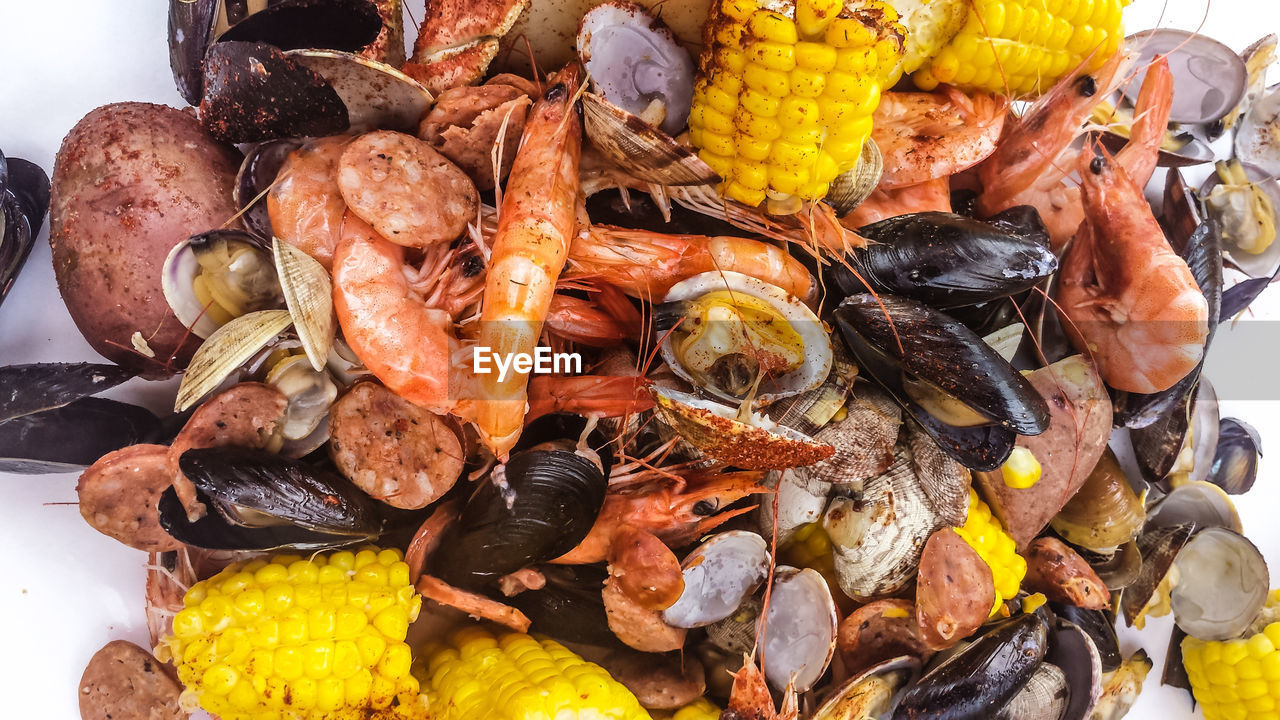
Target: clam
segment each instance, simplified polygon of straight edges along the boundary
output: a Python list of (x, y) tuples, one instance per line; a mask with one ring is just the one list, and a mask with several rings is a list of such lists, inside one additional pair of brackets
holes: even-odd
[(817, 387), (771, 404), (767, 411), (770, 419), (810, 435), (818, 432), (825, 426), (844, 408), (858, 374), (858, 368), (852, 361), (847, 350), (841, 344), (833, 343), (832, 369), (825, 380)]
[(238, 317), (214, 331), (196, 351), (182, 379), (175, 401), (175, 410), (179, 412), (186, 410), (213, 391), (254, 356), (273, 342), (293, 324), (288, 310), (261, 310)]
[(725, 652), (740, 655), (749, 654), (756, 646), (756, 633), (763, 603), (760, 595), (753, 595), (743, 600), (742, 604), (727, 617), (705, 627), (708, 641)]
[(654, 328), (665, 335), (660, 350), (664, 360), (678, 376), (716, 397), (737, 403), (749, 402), (753, 408), (766, 406), (778, 399), (816, 388), (828, 377), (833, 361), (831, 340), (824, 325), (800, 299), (769, 283), (731, 270), (699, 274), (675, 284), (654, 311)]
[(356, 132), (384, 129), (415, 133), (420, 120), (430, 107), (434, 99), (430, 92), (418, 82), (390, 65), (349, 52), (315, 49), (295, 49), (284, 53), (286, 57), (313, 71), (323, 78), (346, 106), (350, 130)]
[(1127, 585), (1121, 599), (1121, 608), (1127, 625), (1143, 629), (1147, 612), (1153, 612), (1158, 616), (1167, 613), (1166, 598), (1162, 597), (1161, 587), (1165, 582), (1176, 557), (1186, 544), (1193, 531), (1193, 525), (1180, 525), (1152, 529), (1143, 533), (1136, 542), (1142, 559), (1140, 571), (1131, 583)]
[(1051, 521), (1051, 526), (1063, 539), (1072, 544), (1098, 553), (1108, 554), (1114, 552), (1116, 548), (1138, 537), (1146, 520), (1144, 504), (1134, 491), (1114, 452), (1108, 447), (1084, 484)]
[(768, 576), (771, 560), (767, 543), (757, 534), (744, 531), (728, 531), (714, 535), (689, 554), (682, 563), (684, 582), (684, 589), (679, 599), (662, 613), (664, 622), (675, 627), (688, 628), (703, 627), (730, 617)]
[(1057, 259), (1048, 246), (988, 223), (949, 213), (924, 212), (893, 217), (862, 228), (858, 232), (873, 242), (848, 254), (845, 262), (832, 262), (823, 272), (828, 285), (844, 296), (870, 292), (893, 294), (913, 299), (941, 309), (982, 303), (1023, 292), (1057, 271)]
[(591, 78), (597, 94), (605, 101), (628, 113), (641, 116), (648, 124), (657, 126), (670, 135), (680, 133), (687, 125), (692, 99), (695, 68), (691, 57), (668, 27), (645, 7), (625, 0), (610, 0), (583, 14), (576, 36), (577, 53)]
[(321, 263), (292, 245), (273, 238), (272, 251), (280, 286), (295, 328), (313, 368), (318, 372), (326, 366), (336, 334), (336, 317), (334, 313), (332, 284), (329, 273)]
[(811, 716), (811, 720), (873, 720), (887, 716), (892, 710), (898, 695), (920, 675), (920, 661), (911, 657), (899, 657), (876, 665), (860, 673), (832, 691)]
[(816, 570), (778, 566), (775, 572), (767, 609), (757, 632), (763, 656), (763, 671), (768, 683), (777, 689), (791, 688), (803, 694), (813, 687), (826, 671), (835, 652), (837, 627), (839, 619), (836, 606), (827, 583)]
[(1250, 110), (1240, 122), (1235, 141), (1235, 154), (1244, 163), (1256, 166), (1270, 177), (1280, 176), (1280, 141), (1277, 137), (1280, 133), (1280, 85), (1273, 85), (1259, 95)]
[(884, 163), (882, 154), (873, 139), (868, 138), (863, 147), (862, 152), (855, 167), (838, 176), (831, 182), (826, 201), (834, 207), (839, 215), (850, 213), (864, 202), (876, 188), (882, 175)]
[(318, 549), (370, 541), (381, 535), (382, 523), (374, 501), (337, 473), (261, 450), (234, 447), (187, 450), (178, 461), (181, 469), (196, 487), (199, 500), (214, 510), (192, 523), (172, 488), (165, 491), (159, 502), (160, 521), (166, 532), (187, 545), (218, 550)]
[(860, 366), (902, 406), (950, 456), (973, 470), (995, 470), (1011, 454), (1017, 434), (1038, 435), (1048, 428), (1049, 410), (1044, 399), (1027, 380), (977, 335), (957, 321), (919, 302), (889, 295), (858, 294), (847, 297), (834, 312), (841, 333)]
[(1208, 481), (1221, 488), (1229, 494), (1243, 494), (1251, 488), (1256, 478), (1261, 452), (1261, 441), (1257, 430), (1248, 424), (1234, 418), (1223, 418), (1220, 424), (1217, 444), (1211, 467), (1208, 474)]
[(1048, 662), (1042, 662), (1034, 671), (1026, 683), (994, 716), (995, 720), (1061, 720), (1066, 712), (1069, 702), (1072, 697), (1065, 673), (1057, 666)]
[(1135, 101), (1150, 62), (1156, 55), (1167, 56), (1174, 80), (1174, 95), (1169, 122), (1196, 125), (1208, 124), (1221, 118), (1233, 109), (1244, 95), (1247, 82), (1247, 70), (1241, 58), (1227, 46), (1202, 34), (1162, 28), (1136, 33), (1126, 38), (1126, 45), (1138, 54), (1136, 65), (1140, 70), (1126, 86), (1126, 95), (1131, 102)]
[(1234, 129), (1256, 100), (1265, 91), (1267, 70), (1277, 57), (1277, 36), (1272, 33), (1261, 38), (1239, 54), (1245, 63), (1248, 81), (1246, 91), (1238, 105), (1223, 119), (1221, 130)]
[(233, 202), (244, 210), (240, 220), (246, 229), (264, 242), (273, 237), (265, 196), (289, 154), (303, 144), (299, 139), (282, 139), (259, 143), (248, 149), (243, 160), (233, 188)]
[(586, 92), (582, 99), (584, 130), (594, 146), (609, 160), (639, 180), (664, 186), (706, 185), (718, 182), (720, 178), (693, 150), (635, 115), (613, 105), (594, 93)]
[(1176, 624), (1189, 635), (1207, 641), (1223, 641), (1242, 636), (1252, 624), (1266, 603), (1269, 585), (1269, 575), (1266, 562), (1256, 546), (1243, 536), (1226, 528), (1210, 527), (1195, 533), (1177, 555), (1174, 564), (1178, 579), (1170, 593), (1170, 602)]
[(808, 465), (828, 457), (834, 452), (834, 448), (788, 427), (775, 423), (765, 416), (745, 409), (740, 410), (682, 391), (652, 385), (648, 390), (654, 399), (657, 416), (687, 442), (710, 458), (747, 470), (778, 469)]
[(1197, 481), (1177, 486), (1170, 493), (1153, 504), (1147, 515), (1147, 527), (1166, 527), (1192, 523), (1197, 529), (1213, 527), (1223, 527), (1242, 533), (1240, 518), (1229, 496), (1218, 486), (1205, 481)]
[(1277, 227), (1280, 223), (1280, 182), (1257, 166), (1241, 164), (1237, 159), (1217, 163), (1215, 172), (1201, 188), (1199, 194), (1204, 200), (1208, 214), (1218, 221), (1222, 229), (1224, 260), (1251, 277), (1271, 277), (1280, 266), (1280, 243), (1276, 243)]
[(289, 400), (281, 428), (281, 433), (284, 443), (280, 453), (290, 457), (302, 457), (322, 446), (329, 438), (328, 422), (330, 409), (338, 394), (338, 387), (329, 372), (322, 367), (319, 371), (313, 368), (305, 355), (288, 355), (274, 364), (266, 374), (265, 383), (280, 390)]
[(820, 520), (826, 507), (832, 484), (803, 471), (803, 468), (790, 468), (779, 471), (772, 471), (765, 480), (774, 490), (774, 502), (762, 502), (758, 510), (762, 532), (775, 536), (779, 546), (786, 546), (801, 527)]
[(251, 234), (237, 230), (213, 230), (192, 237), (176, 245), (167, 256), (161, 271), (162, 287), (165, 297), (176, 317), (198, 337), (207, 338), (231, 320), (252, 312), (284, 307), (284, 297), (271, 256)]

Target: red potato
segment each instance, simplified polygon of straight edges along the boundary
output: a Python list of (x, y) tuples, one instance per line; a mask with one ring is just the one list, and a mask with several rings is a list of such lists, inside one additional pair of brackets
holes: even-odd
[(1042, 476), (1034, 486), (1024, 489), (1011, 488), (1004, 483), (999, 471), (975, 474), (993, 511), (1022, 550), (1037, 536), (1086, 481), (1106, 448), (1112, 425), (1112, 407), (1108, 393), (1094, 365), (1078, 354), (1030, 373), (1028, 379), (1047, 401), (1051, 412), (1049, 428), (1042, 435), (1018, 437), (1018, 445), (1030, 449), (1042, 467)]
[(69, 313), (90, 345), (105, 357), (152, 380), (167, 377), (186, 365), (199, 342), (173, 315), (160, 289), (162, 265), (171, 248), (186, 237), (222, 226), (237, 213), (230, 194), (241, 159), (238, 151), (209, 137), (192, 113), (146, 103), (119, 103), (98, 108), (84, 117), (65, 137), (55, 162), (50, 209), (50, 241), (56, 280)]

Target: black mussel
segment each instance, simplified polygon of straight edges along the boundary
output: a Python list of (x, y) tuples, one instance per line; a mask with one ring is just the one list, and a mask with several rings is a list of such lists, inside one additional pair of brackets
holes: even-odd
[[(1191, 132), (1180, 132), (1167, 135), (1165, 145), (1157, 151), (1157, 166), (1173, 169), (1214, 162), (1215, 154), (1210, 144)], [(1108, 152), (1117, 153), (1130, 142), (1129, 135), (1110, 129), (1090, 134), (1090, 139), (1096, 139)]]
[(1122, 596), (1120, 608), (1127, 625), (1141, 628), (1149, 605), (1157, 599), (1157, 592), (1177, 557), (1191, 536), (1194, 529), (1192, 524), (1153, 528), (1138, 538), (1137, 546), (1142, 558), (1141, 569), (1136, 578), (1126, 587)]
[(1012, 235), (1034, 242), (1046, 248), (1050, 247), (1051, 243), (1049, 232), (1036, 208), (1029, 205), (1022, 205), (1012, 207), (993, 216), (984, 219), (984, 222)]
[(0, 193), (0, 304), (4, 299), (34, 246), (36, 235), (32, 230), (26, 218), (21, 211), (18, 201), (7, 192)]
[(511, 572), (561, 556), (576, 546), (586, 537), (603, 505), (608, 478), (594, 459), (566, 449), (531, 449), (513, 455), (506, 464), (495, 467), (468, 501), (457, 524), (443, 544), (437, 558), (439, 575), (450, 584), (470, 590), (482, 587)]
[(858, 232), (873, 242), (865, 247), (849, 252), (845, 262), (832, 262), (824, 272), (827, 285), (840, 295), (852, 295), (865, 292), (890, 293), (918, 300), (939, 309), (978, 304), (1025, 291), (1057, 270), (1057, 258), (1047, 247), (1026, 236), (1008, 231), (1016, 223), (1012, 219), (1002, 227), (952, 213), (924, 212), (890, 218), (862, 228)]
[(51, 188), (50, 179), (41, 167), (21, 158), (6, 158), (8, 176), (4, 190), (18, 201), (18, 208), (27, 220), (32, 235), (38, 235), (49, 207)]
[(1256, 479), (1259, 460), (1261, 456), (1261, 441), (1257, 430), (1247, 423), (1234, 418), (1225, 418), (1220, 421), (1216, 450), (1209, 472), (1208, 480), (1230, 494), (1242, 494), (1251, 489)]
[(1048, 647), (1048, 626), (1043, 613), (1038, 612), (1020, 616), (989, 631), (962, 650), (935, 667), (905, 692), (893, 715), (893, 720), (976, 720), (990, 718), (1024, 687), (1044, 658)]
[(834, 312), (835, 321), (859, 365), (918, 421), (948, 454), (971, 469), (993, 470), (1010, 455), (1017, 434), (1038, 435), (1048, 428), (1049, 410), (1045, 401), (1028, 380), (976, 334), (952, 318), (921, 303), (888, 295), (861, 294), (847, 297)]
[(281, 139), (260, 143), (247, 150), (233, 188), (233, 198), (237, 206), (244, 209), (240, 219), (246, 229), (268, 243), (273, 236), (265, 195), (289, 154), (303, 144), (298, 139)]
[(607, 572), (603, 565), (584, 565), (566, 566), (556, 565), (538, 567), (547, 582), (542, 589), (525, 591), (503, 601), (517, 608), (529, 618), (534, 631), (547, 634), (561, 641), (579, 643), (602, 647), (615, 647), (621, 644), (609, 626), (602, 595)]
[(1165, 664), (1162, 672), (1161, 685), (1175, 687), (1191, 691), (1191, 683), (1183, 660), (1182, 641), (1189, 635), (1175, 624), (1172, 629), (1165, 657)]
[(1186, 241), (1203, 221), (1205, 216), (1203, 205), (1180, 171), (1174, 167), (1166, 171), (1166, 178), (1163, 194), (1162, 213), (1158, 220), (1165, 232), (1176, 252), (1182, 252)]
[(374, 42), (382, 29), (383, 22), (374, 3), (367, 0), (274, 0), (264, 9), (237, 20), (227, 18), (233, 24), (216, 38), (216, 42), (241, 41), (268, 43), (283, 50), (304, 49), (322, 49), (355, 52)]
[(26, 414), (0, 422), (0, 471), (27, 474), (57, 473), (77, 470), (92, 464), (104, 455), (117, 449), (149, 440), (159, 431), (160, 421), (149, 411), (141, 407), (106, 399), (86, 397), (50, 409)]
[(1217, 396), (1208, 378), (1202, 376), (1181, 398), (1158, 416), (1154, 422), (1145, 426), (1131, 429), (1130, 436), (1136, 463), (1147, 483), (1156, 484), (1175, 474), (1198, 481), (1208, 475), (1219, 428)]
[(720, 219), (688, 209), (678, 204), (671, 204), (668, 209), (661, 208), (646, 194), (632, 192), (625, 194), (613, 191), (603, 191), (589, 195), (586, 202), (587, 213), (593, 224), (615, 226), (629, 229), (711, 236), (747, 236), (751, 234)]
[[(1064, 710), (1057, 717), (1061, 720), (1090, 720), (1092, 711), (1102, 692), (1102, 677), (1103, 673), (1099, 651), (1088, 632), (1071, 622), (1060, 617), (1051, 621), (1049, 631), (1049, 643), (1043, 666), (1052, 665), (1060, 669), (1064, 676), (1064, 688), (1068, 695)], [(1035, 716), (1018, 714), (1018, 720), (1029, 720)]]
[(1223, 294), (1222, 307), (1219, 314), (1219, 322), (1227, 322), (1249, 307), (1256, 298), (1275, 280), (1271, 277), (1261, 277), (1245, 279), (1229, 288)]
[(608, 436), (586, 417), (570, 413), (551, 413), (540, 417), (527, 424), (513, 450), (514, 453), (535, 449), (539, 450), (556, 449), (576, 451), (590, 457), (587, 451), (594, 452), (599, 460), (602, 473), (607, 477), (613, 462), (613, 445)]
[(205, 54), (212, 36), (221, 0), (169, 0), (168, 27), (168, 40), (171, 70), (178, 92), (190, 105), (198, 105), (203, 89), (203, 65)]
[(50, 195), (50, 180), (40, 167), (20, 158), (6, 158), (0, 151), (0, 304), (4, 300), (33, 247), (48, 208)]
[(210, 509), (201, 519), (191, 522), (172, 488), (164, 492), (159, 503), (160, 521), (166, 532), (183, 543), (207, 549), (262, 550), (281, 548), (311, 549), (340, 546), (375, 539), (382, 531), (382, 520), (375, 502), (337, 472), (320, 466), (311, 466), (262, 450), (237, 447), (190, 449), (179, 458), (179, 468), (196, 487), (198, 499)]
[(87, 363), (37, 363), (0, 367), (0, 422), (21, 416), (61, 407), (75, 401), (98, 393), (120, 384), (133, 377), (134, 373), (112, 364)]
[(347, 107), (332, 86), (319, 74), (270, 45), (252, 42), (218, 42), (210, 49), (206, 57), (204, 90), (200, 105), (200, 118), (203, 126), (216, 138), (233, 143), (255, 142), (284, 137), (320, 136), (336, 134), (350, 127)]
[(1058, 618), (1069, 622), (1083, 632), (1087, 634), (1098, 654), (1102, 672), (1109, 672), (1119, 668), (1123, 660), (1116, 631), (1114, 614), (1109, 610), (1094, 610), (1063, 603), (1050, 603), (1050, 607)]

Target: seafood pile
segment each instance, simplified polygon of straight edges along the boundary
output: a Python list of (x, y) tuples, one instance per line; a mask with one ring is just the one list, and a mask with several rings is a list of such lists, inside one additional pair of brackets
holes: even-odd
[[(1280, 706), (1280, 599), (1233, 506), (1257, 477), (1261, 438), (1245, 421), (1223, 417), (1203, 367), (1217, 327), (1243, 313), (1279, 272), (1280, 88), (1266, 85), (1278, 43), (1269, 35), (1239, 55), (1206, 37), (1161, 29), (1124, 36), (1121, 0), (711, 0), (668, 12), (626, 0), (558, 4), (429, 0), (411, 53), (406, 53), (400, 0), (173, 1), (169, 5), (169, 50), (176, 88), (196, 111), (126, 101), (92, 110), (66, 135), (50, 182), (28, 162), (0, 157), (0, 300), (48, 213), (56, 282), (76, 326), (106, 361), (0, 367), (0, 470), (30, 474), (78, 471), (78, 509), (91, 528), (149, 556), (146, 607), (151, 649), (113, 641), (88, 664), (80, 690), (84, 718), (211, 713), (220, 718), (587, 718), (1118, 720), (1130, 709), (1153, 665), (1143, 651), (1123, 656), (1115, 626), (1172, 614), (1175, 625), (1161, 682), (1189, 690), (1208, 719), (1274, 717)], [(171, 414), (98, 396), (125, 381), (179, 376)], [(1211, 163), (1211, 181), (1192, 188), (1182, 169)], [(513, 28), (556, 28), (515, 41)]]

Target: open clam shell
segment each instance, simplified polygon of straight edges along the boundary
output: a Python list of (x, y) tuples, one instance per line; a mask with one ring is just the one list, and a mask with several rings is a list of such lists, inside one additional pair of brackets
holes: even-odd
[(230, 317), (250, 312), (281, 307), (284, 299), (272, 260), (254, 236), (239, 230), (214, 230), (191, 237), (176, 245), (166, 258), (161, 271), (162, 290), (177, 319), (199, 337), (208, 338)]
[(901, 693), (919, 677), (921, 665), (918, 658), (905, 656), (883, 662), (868, 669), (847, 681), (832, 692), (813, 713), (812, 720), (871, 720), (888, 717)]
[(835, 178), (831, 183), (825, 200), (834, 207), (838, 214), (842, 216), (853, 211), (865, 201), (876, 188), (883, 173), (884, 162), (883, 157), (874, 140), (868, 138), (863, 147), (862, 152), (855, 167)]
[(1001, 708), (994, 715), (995, 720), (1062, 720), (1072, 697), (1066, 674), (1058, 666), (1048, 662), (1042, 662), (1034, 671), (1023, 687)]
[(1139, 535), (1146, 521), (1146, 513), (1142, 501), (1134, 491), (1114, 452), (1107, 448), (1083, 485), (1051, 521), (1051, 526), (1063, 539), (1072, 544), (1099, 553), (1110, 553)]
[[(1198, 194), (1205, 201), (1207, 213), (1223, 227), (1223, 259), (1252, 278), (1271, 277), (1280, 267), (1280, 237), (1273, 240), (1269, 246), (1257, 253), (1249, 252), (1230, 241), (1234, 228), (1253, 225), (1261, 222), (1254, 213), (1267, 210), (1263, 205), (1236, 200), (1247, 200), (1249, 196), (1214, 195), (1215, 190), (1224, 183), (1218, 173), (1212, 173), (1201, 187)], [(1275, 176), (1255, 165), (1242, 162), (1242, 169), (1248, 181), (1264, 193), (1270, 204), (1270, 222), (1280, 226), (1280, 183)]]
[(655, 411), (662, 421), (682, 436), (685, 441), (709, 457), (742, 469), (780, 469), (808, 465), (828, 457), (835, 451), (832, 446), (818, 442), (804, 434), (773, 422), (763, 415), (751, 413), (741, 420), (737, 409), (689, 393), (651, 385), (649, 391), (655, 401)]
[(646, 182), (667, 186), (704, 185), (719, 182), (720, 178), (692, 149), (681, 144), (663, 131), (628, 112), (611, 104), (596, 94), (587, 92), (582, 99), (584, 129), (594, 146), (611, 161), (635, 177)]
[(281, 432), (284, 442), (280, 452), (287, 457), (302, 457), (322, 446), (329, 438), (329, 412), (338, 394), (338, 386), (325, 368), (314, 369), (305, 355), (291, 355), (281, 360), (269, 369), (266, 375), (265, 383), (280, 390), (288, 400)]
[(675, 284), (654, 310), (656, 331), (666, 334), (660, 347), (661, 356), (678, 376), (712, 395), (736, 403), (752, 400), (752, 407), (764, 407), (779, 399), (811, 390), (821, 385), (830, 373), (833, 362), (832, 342), (824, 324), (802, 300), (777, 287), (748, 275), (730, 271), (704, 272)]
[(292, 319), (288, 310), (264, 310), (250, 313), (235, 319), (215, 331), (196, 351), (182, 379), (175, 401), (175, 411), (182, 412), (216, 389), (223, 381), (292, 325)]
[(332, 50), (298, 49), (286, 52), (284, 56), (319, 74), (336, 93), (346, 107), (350, 130), (358, 132), (379, 129), (387, 129), (415, 134), (420, 119), (433, 103), (433, 95), (419, 83), (392, 66), (351, 53)]
[(662, 613), (665, 622), (674, 627), (689, 628), (702, 627), (724, 620), (734, 613), (748, 597), (752, 595), (768, 576), (771, 561), (767, 543), (760, 535), (745, 531), (728, 531), (714, 535), (689, 554), (682, 563), (684, 582), (684, 589), (679, 599)]
[(1177, 555), (1174, 563), (1179, 579), (1170, 592), (1170, 602), (1176, 624), (1189, 635), (1207, 641), (1224, 641), (1242, 636), (1254, 621), (1266, 603), (1269, 585), (1269, 575), (1266, 561), (1253, 543), (1238, 533), (1225, 528), (1207, 528), (1195, 533)]
[(1242, 162), (1254, 165), (1272, 177), (1280, 176), (1280, 103), (1280, 83), (1270, 87), (1256, 99), (1252, 107), (1240, 123), (1235, 142), (1235, 153)]
[(1135, 66), (1140, 70), (1125, 87), (1126, 98), (1134, 102), (1145, 78), (1147, 66), (1157, 54), (1167, 56), (1174, 80), (1174, 94), (1169, 122), (1197, 125), (1211, 123), (1221, 118), (1233, 109), (1244, 95), (1247, 83), (1247, 70), (1239, 55), (1225, 45), (1202, 34), (1166, 28), (1160, 28), (1133, 34), (1126, 38), (1126, 46), (1138, 55)]
[(803, 693), (811, 689), (824, 674), (834, 654), (839, 617), (829, 586), (818, 571), (808, 568), (800, 569), (781, 566), (776, 569), (768, 607), (757, 634), (762, 639), (763, 671), (769, 684), (779, 690), (792, 686), (796, 692)]
[(1233, 418), (1223, 418), (1219, 428), (1218, 441), (1207, 480), (1232, 495), (1245, 493), (1252, 487), (1256, 479), (1261, 453), (1261, 441), (1257, 430), (1240, 420)]
[(288, 310), (308, 358), (316, 372), (321, 371), (327, 363), (336, 333), (336, 318), (334, 313), (332, 284), (329, 273), (318, 261), (292, 245), (273, 238), (272, 245), (275, 265)]
[(1238, 533), (1242, 531), (1241, 522), (1237, 511), (1228, 494), (1216, 485), (1202, 480), (1177, 486), (1170, 493), (1156, 502), (1148, 512), (1147, 527), (1167, 527), (1185, 524), (1194, 524), (1197, 529), (1216, 527), (1228, 528)]

